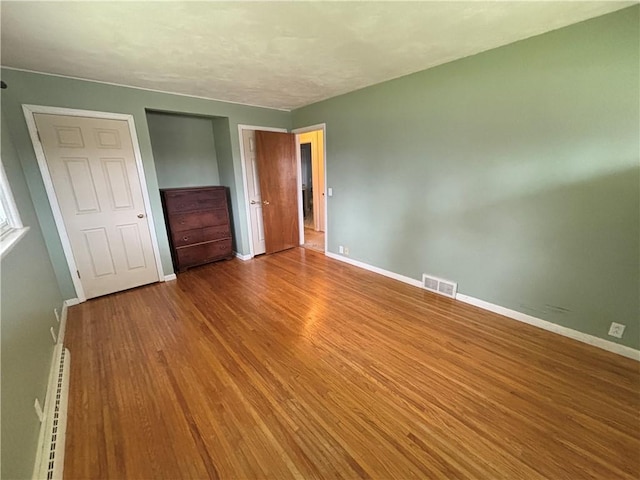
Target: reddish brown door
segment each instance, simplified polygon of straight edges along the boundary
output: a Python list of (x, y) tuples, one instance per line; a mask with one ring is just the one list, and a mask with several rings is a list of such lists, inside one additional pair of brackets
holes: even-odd
[(268, 254), (299, 246), (299, 233), (297, 187), (297, 168), (295, 150), (295, 138), (294, 134), (260, 131), (256, 131), (256, 159), (263, 206), (262, 210), (266, 251)]

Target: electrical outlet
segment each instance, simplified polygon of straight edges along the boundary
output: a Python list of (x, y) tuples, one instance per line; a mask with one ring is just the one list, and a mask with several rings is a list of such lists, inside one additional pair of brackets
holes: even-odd
[(34, 403), (34, 408), (40, 422), (44, 421), (44, 413), (39, 401), (37, 397)]
[(344, 248), (341, 244), (339, 247), (339, 252), (340, 254), (344, 254)]
[(349, 247), (346, 247), (345, 245), (344, 250), (344, 255), (347, 255), (348, 257), (349, 253)]
[(57, 342), (57, 336), (55, 332), (53, 327), (50, 328), (50, 333), (53, 340), (53, 343), (56, 344)]
[(614, 322), (612, 322), (609, 330), (608, 335), (618, 338), (622, 338), (624, 331), (626, 327), (625, 325)]
[(54, 312), (56, 319), (56, 320), (59, 324), (60, 320), (60, 316), (57, 308), (54, 308)]

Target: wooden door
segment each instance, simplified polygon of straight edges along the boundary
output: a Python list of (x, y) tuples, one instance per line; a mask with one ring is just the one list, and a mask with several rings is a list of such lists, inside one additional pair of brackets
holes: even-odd
[(143, 201), (141, 185), (128, 124), (127, 121), (45, 114), (34, 114), (35, 120), (48, 167), (82, 285), (87, 299), (154, 282), (159, 280), (149, 227)]
[(255, 131), (244, 129), (242, 132), (242, 138), (245, 155), (247, 186), (249, 201), (249, 208), (252, 231), (252, 238), (253, 254), (258, 255), (266, 252), (263, 218), (263, 207), (260, 188), (259, 179), (256, 156), (256, 148)]
[(265, 244), (267, 254), (299, 246), (298, 202), (297, 197), (297, 163), (295, 149), (295, 135), (287, 133), (256, 131), (256, 156), (262, 204)]

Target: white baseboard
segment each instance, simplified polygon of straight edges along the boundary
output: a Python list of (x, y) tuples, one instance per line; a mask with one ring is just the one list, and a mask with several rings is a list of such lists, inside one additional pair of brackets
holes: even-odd
[(629, 347), (572, 329), (513, 310), (478, 299), (464, 294), (458, 293), (456, 299), (458, 300), (507, 317), (573, 339), (635, 360), (640, 362), (640, 351)]
[(385, 270), (344, 256), (326, 251), (325, 255), (333, 259), (338, 260), (351, 265), (391, 278), (416, 287), (422, 287), (422, 282), (418, 280)]
[(67, 299), (63, 301), (63, 304), (60, 317), (60, 325), (58, 331), (57, 340), (57, 344), (63, 345), (66, 331), (66, 327), (68, 312), (69, 307), (77, 305), (81, 303), (78, 298), (73, 298), (71, 299)]
[[(458, 292), (455, 299), (521, 322), (585, 343), (640, 362), (640, 351), (626, 346), (575, 330), (513, 310), (478, 299)], [(331, 258), (408, 284), (422, 289), (422, 282), (418, 280), (398, 274), (337, 254), (327, 251), (325, 255)]]
[(172, 281), (177, 279), (177, 277), (175, 273), (172, 274), (166, 275), (165, 274), (163, 281), (167, 282), (168, 281)]
[(81, 303), (83, 303), (77, 298), (72, 298), (70, 299), (64, 300), (64, 304), (68, 306), (68, 307), (80, 304)]
[(57, 344), (64, 345), (64, 339), (66, 331), (66, 327), (68, 312), (69, 305), (67, 300), (65, 300), (61, 311), (59, 328), (58, 331), (58, 335)]
[(234, 252), (236, 257), (243, 261), (247, 261), (253, 258), (252, 255), (249, 254), (245, 255), (238, 252)]

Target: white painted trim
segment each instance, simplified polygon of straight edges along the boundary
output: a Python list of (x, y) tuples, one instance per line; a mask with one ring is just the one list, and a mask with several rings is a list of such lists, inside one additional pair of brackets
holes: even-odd
[(77, 298), (72, 298), (70, 299), (64, 300), (64, 304), (65, 304), (69, 307), (83, 303)]
[(329, 251), (328, 250), (328, 234), (329, 230), (328, 215), (328, 199), (327, 174), (327, 132), (326, 125), (324, 122), (322, 125), (323, 131), (323, 135), (324, 177), (324, 200), (325, 204), (324, 209), (324, 213), (325, 217), (324, 222), (324, 228), (325, 252)]
[(325, 255), (333, 259), (358, 267), (408, 284), (414, 286), (422, 288), (421, 281), (383, 269), (337, 254), (330, 252), (325, 252)]
[(84, 302), (86, 298), (82, 284), (77, 272), (78, 270), (55, 191), (48, 167), (43, 148), (38, 137), (34, 114), (38, 113), (106, 119), (127, 121), (130, 132), (136, 165), (138, 172), (143, 201), (155, 259), (158, 278), (158, 282), (164, 277), (155, 227), (142, 160), (138, 139), (135, 128), (133, 115), (107, 112), (100, 112), (56, 107), (22, 104), (23, 110), (45, 188), (71, 276), (79, 301)]
[(2, 235), (0, 232), (0, 258), (4, 258), (23, 237), (29, 229), (29, 227), (24, 227), (13, 195), (11, 187), (9, 182), (1, 158), (0, 161), (0, 202), (5, 215), (6, 215), (7, 228)]
[(244, 255), (238, 252), (235, 252), (235, 256), (241, 260), (243, 261), (247, 261), (252, 259), (254, 257), (251, 255)]
[[(519, 312), (484, 301), (458, 292), (456, 296), (456, 300), (473, 305), (488, 311), (558, 334), (602, 349), (640, 362), (640, 351), (626, 346), (590, 335)], [(422, 282), (418, 280), (398, 274), (331, 252), (325, 252), (326, 256), (331, 258), (408, 284), (422, 289)]]
[(29, 230), (30, 227), (22, 227), (20, 228), (14, 228), (3, 237), (0, 241), (0, 258), (4, 258), (26, 234)]
[(13, 195), (12, 190), (4, 169), (4, 164), (0, 158), (0, 186), (2, 190), (2, 197), (0, 201), (3, 205), (8, 224), (13, 228), (18, 229), (24, 227)]
[(88, 110), (70, 109), (72, 108), (35, 105), (29, 104), (22, 104), (23, 111), (32, 114), (36, 113), (69, 116), (77, 116), (84, 117), (127, 121), (132, 118), (132, 115), (112, 112), (105, 112)]
[(60, 239), (74, 287), (79, 300), (82, 302), (86, 300), (85, 294), (77, 272), (78, 269), (73, 254), (68, 236), (65, 228), (61, 210), (56, 196), (54, 187), (49, 172), (43, 148), (38, 138), (37, 129), (35, 122), (34, 114), (38, 112), (30, 106), (23, 104), (23, 111), (43, 181)]
[(136, 162), (145, 210), (149, 230), (156, 264), (158, 279), (159, 282), (164, 277), (164, 273), (162, 265), (153, 215), (144, 168), (141, 152), (135, 127), (134, 119), (132, 115), (128, 115), (126, 120), (128, 124), (133, 146), (134, 154)]
[(464, 294), (458, 293), (456, 298), (458, 300), (478, 307), (539, 328), (585, 343), (640, 362), (640, 351), (620, 344), (597, 337), (544, 320), (513, 310), (478, 299)]
[(295, 128), (297, 129), (292, 129), (292, 133), (299, 134), (315, 131), (320, 130), (326, 131), (326, 123), (319, 123), (321, 124), (317, 124), (305, 127)]
[[(328, 222), (328, 209), (327, 176), (327, 138), (326, 123), (321, 123), (315, 125), (293, 129), (292, 132), (296, 134), (296, 144), (298, 167), (298, 180), (299, 202), (299, 218), (303, 217), (302, 208), (301, 179), (301, 163), (299, 143), (299, 134), (319, 130), (323, 130), (323, 142), (324, 184), (325, 191), (323, 196), (325, 204), (324, 209), (325, 220), (324, 223), (324, 238), (325, 242), (324, 249), (325, 254), (328, 255), (328, 233), (329, 229)], [(301, 233), (302, 243), (304, 243), (304, 222), (302, 218), (301, 223)]]
[(177, 277), (175, 273), (172, 274), (166, 275), (165, 275), (163, 279), (164, 282), (171, 281), (173, 281), (177, 279)]
[(295, 142), (296, 168), (297, 196), (299, 232), (299, 245), (303, 245), (305, 243), (304, 226), (304, 213), (303, 208), (301, 166), (300, 136), (296, 132), (295, 137)]
[(68, 314), (68, 310), (69, 306), (66, 300), (63, 304), (60, 317), (60, 322), (58, 332), (58, 339), (57, 343), (63, 345), (64, 345), (64, 340), (66, 332), (66, 326)]
[[(158, 93), (198, 99), (218, 102), (249, 107), (280, 111), (285, 112), (291, 112), (293, 109), (288, 109), (243, 103), (229, 100), (225, 100), (202, 96), (180, 93), (130, 85), (104, 81), (102, 81), (66, 75), (50, 73), (33, 70), (2, 66), (3, 69), (23, 72), (69, 79), (101, 84), (119, 87), (128, 88)], [(300, 108), (303, 106), (295, 107), (296, 108)]]
[(253, 230), (251, 224), (250, 201), (248, 193), (248, 187), (247, 174), (246, 159), (243, 140), (243, 130), (257, 130), (287, 133), (287, 130), (283, 128), (256, 126), (252, 125), (238, 124), (238, 137), (240, 149), (240, 154), (242, 175), (244, 195), (246, 217), (250, 257), (253, 258), (255, 254), (253, 246)]

